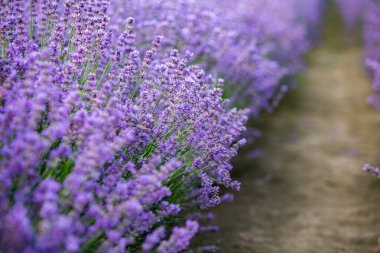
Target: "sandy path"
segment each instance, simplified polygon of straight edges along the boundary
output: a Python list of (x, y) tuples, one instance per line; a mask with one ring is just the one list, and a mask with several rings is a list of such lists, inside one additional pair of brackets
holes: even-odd
[(310, 65), (306, 75), (305, 84), (288, 96), (279, 110), (274, 114), (264, 119), (261, 127), (264, 131), (264, 136), (255, 146), (263, 149), (264, 153), (260, 158), (255, 160), (247, 158), (238, 161), (235, 177), (241, 179), (242, 187), (233, 203), (225, 204), (216, 209), (217, 221), (220, 225), (220, 231), (212, 236), (215, 243), (222, 248), (221, 252), (297, 253), (380, 252), (378, 248), (378, 239), (380, 235), (380, 181), (373, 178), (362, 171), (362, 165), (367, 162), (380, 163), (380, 126), (378, 114), (365, 101), (370, 92), (370, 86), (362, 66), (362, 52), (359, 46), (348, 46), (331, 25), (325, 32), (326, 38), (310, 56)]

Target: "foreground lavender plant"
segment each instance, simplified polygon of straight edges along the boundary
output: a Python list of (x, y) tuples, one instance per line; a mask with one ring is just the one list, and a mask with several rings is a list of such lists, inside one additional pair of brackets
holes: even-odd
[(238, 189), (239, 183), (231, 180), (229, 173), (232, 168), (229, 162), (245, 140), (236, 141), (243, 130), (247, 112), (228, 108), (228, 101), (222, 99), (221, 81), (208, 76), (198, 67), (188, 65), (189, 55), (182, 56), (174, 49), (168, 56), (155, 59), (160, 50), (161, 38), (157, 37), (143, 55), (134, 46), (135, 35), (133, 18), (125, 20), (125, 30), (115, 38), (109, 26), (108, 0), (58, 1), (1, 1), (1, 19), (0, 38), (1, 42), (0, 81), (1, 106), (0, 123), (1, 138), (0, 165), (0, 250), (7, 252), (135, 252), (143, 251), (178, 252), (188, 247), (190, 240), (198, 230), (198, 223), (183, 216), (195, 207), (208, 208), (222, 202), (218, 192), (221, 186)]

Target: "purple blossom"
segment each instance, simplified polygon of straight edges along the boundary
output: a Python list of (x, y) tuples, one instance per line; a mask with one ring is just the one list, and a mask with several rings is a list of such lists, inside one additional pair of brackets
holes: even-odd
[(165, 236), (166, 233), (164, 227), (160, 227), (156, 229), (153, 232), (147, 236), (142, 246), (142, 248), (144, 252), (148, 252), (152, 250), (157, 244), (161, 242), (161, 241)]
[(363, 170), (367, 172), (372, 174), (372, 176), (379, 178), (380, 178), (380, 168), (376, 167), (373, 167), (368, 164), (366, 164), (363, 166)]
[(161, 253), (175, 253), (180, 252), (188, 247), (191, 238), (195, 235), (198, 230), (199, 226), (197, 222), (189, 220), (186, 221), (186, 226), (184, 227), (175, 227), (173, 230), (172, 234), (168, 240), (162, 241), (158, 248), (158, 252)]

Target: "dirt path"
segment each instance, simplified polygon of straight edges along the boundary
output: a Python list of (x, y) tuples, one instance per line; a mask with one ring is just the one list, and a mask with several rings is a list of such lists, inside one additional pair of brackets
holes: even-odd
[(330, 22), (323, 41), (310, 56), (310, 65), (306, 74), (305, 84), (291, 94), (275, 114), (267, 117), (261, 127), (264, 131), (264, 137), (254, 146), (262, 148), (263, 155), (255, 160), (248, 157), (238, 162), (236, 177), (242, 181), (242, 191), (236, 194), (235, 202), (223, 205), (216, 210), (217, 221), (220, 225), (220, 231), (214, 235), (214, 240), (222, 248), (221, 252), (234, 253), (258, 252), (263, 253), (330, 253), (349, 252), (356, 253), (379, 252), (380, 220), (380, 181), (372, 178), (361, 170), (365, 162), (380, 163), (380, 130), (379, 115), (366, 102), (367, 95), (371, 94), (370, 86), (362, 66), (362, 52), (359, 46), (348, 46)]

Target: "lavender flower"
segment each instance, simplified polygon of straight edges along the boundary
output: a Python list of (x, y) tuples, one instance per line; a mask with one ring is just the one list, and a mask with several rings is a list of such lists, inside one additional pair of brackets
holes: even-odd
[(163, 227), (159, 227), (146, 237), (146, 238), (142, 246), (142, 248), (144, 252), (148, 252), (154, 248), (165, 236), (165, 230)]
[(369, 165), (370, 164), (366, 164), (363, 166), (363, 170), (367, 172), (372, 174), (372, 176), (379, 178), (380, 178), (380, 168), (377, 168), (376, 166), (376, 168)]
[(194, 236), (197, 231), (199, 226), (198, 223), (190, 220), (186, 221), (186, 227), (181, 228), (179, 227), (175, 227), (172, 234), (168, 240), (166, 241), (161, 242), (161, 243), (158, 248), (158, 252), (161, 253), (176, 253), (181, 251), (187, 248), (189, 244), (190, 239)]

